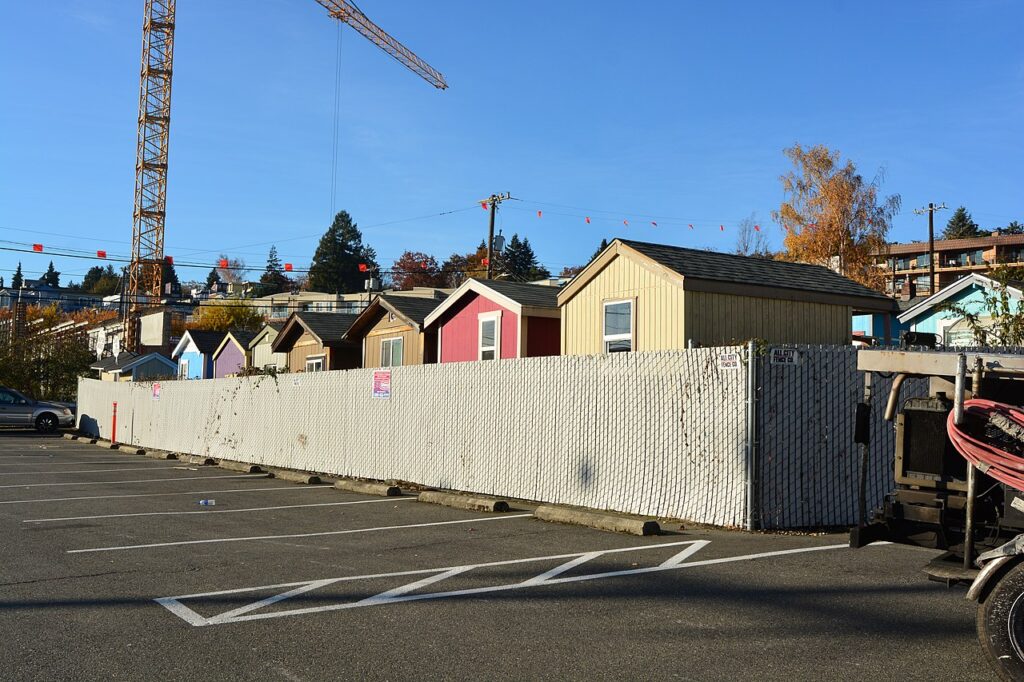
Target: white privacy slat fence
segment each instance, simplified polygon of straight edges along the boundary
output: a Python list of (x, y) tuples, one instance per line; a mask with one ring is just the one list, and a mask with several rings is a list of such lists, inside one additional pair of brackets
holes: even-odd
[(686, 351), (543, 358), (393, 368), (391, 399), (372, 398), (372, 369), (248, 378), (164, 382), (156, 400), (150, 383), (80, 382), (78, 406), (80, 429), (108, 439), (111, 434), (113, 403), (117, 403), (117, 440), (135, 445), (344, 476), (408, 481), (428, 486), (656, 516), (689, 519), (722, 526), (741, 526), (745, 520), (746, 366), (720, 370), (717, 357), (726, 349), (699, 349)]

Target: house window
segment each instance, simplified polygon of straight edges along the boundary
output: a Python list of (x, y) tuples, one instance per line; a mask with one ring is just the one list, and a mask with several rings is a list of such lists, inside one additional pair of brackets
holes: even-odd
[(381, 367), (401, 366), (403, 363), (403, 341), (402, 337), (392, 338), (381, 340)]
[(310, 356), (306, 358), (305, 368), (306, 372), (320, 372), (325, 370), (325, 356), (321, 355), (322, 356)]
[(604, 351), (608, 353), (623, 352), (628, 352), (632, 350), (632, 323), (633, 303), (632, 299), (623, 301), (610, 301), (604, 303), (604, 316), (603, 333)]
[(178, 379), (189, 379), (189, 361), (186, 359), (180, 359), (178, 367)]
[(483, 360), (492, 360), (500, 358), (500, 312), (495, 313), (484, 313), (479, 316), (478, 353), (478, 359)]
[(289, 314), (289, 308), (287, 304), (275, 304), (271, 306), (271, 318), (278, 319), (287, 318)]

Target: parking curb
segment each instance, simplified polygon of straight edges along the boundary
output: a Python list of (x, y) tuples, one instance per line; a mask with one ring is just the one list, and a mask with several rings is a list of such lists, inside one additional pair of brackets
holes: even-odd
[(547, 505), (542, 505), (535, 510), (534, 516), (541, 520), (566, 524), (586, 526), (598, 529), (643, 536), (660, 534), (661, 530), (657, 521), (651, 519), (635, 518), (579, 509)]
[(63, 438), (67, 440), (77, 440), (78, 436), (74, 434), (70, 433), (63, 433)]
[(97, 446), (105, 449), (116, 450), (120, 449), (120, 445), (107, 440), (97, 440), (93, 442)]
[(215, 458), (179, 453), (167, 453), (170, 454), (175, 454), (176, 458), (181, 462), (204, 466), (215, 466), (219, 463)]
[(269, 469), (268, 472), (272, 478), (308, 485), (316, 485), (322, 482), (319, 476), (298, 471), (275, 469)]
[(162, 460), (175, 460), (179, 458), (176, 453), (164, 451), (156, 450), (154, 451), (145, 451), (144, 454), (147, 458)]
[(337, 489), (351, 492), (385, 497), (402, 496), (402, 490), (397, 486), (380, 483), (376, 483), (346, 479), (340, 479), (335, 481), (334, 486)]
[(120, 446), (119, 451), (125, 454), (132, 455), (145, 455), (147, 451), (145, 449), (132, 446)]
[(500, 513), (507, 512), (510, 508), (507, 501), (494, 498), (472, 497), (456, 494), (446, 493), (435, 491), (424, 491), (419, 494), (418, 501), (461, 509), (476, 511)]
[(229, 460), (220, 460), (219, 463), (220, 468), (247, 473), (263, 473), (263, 469), (259, 465)]

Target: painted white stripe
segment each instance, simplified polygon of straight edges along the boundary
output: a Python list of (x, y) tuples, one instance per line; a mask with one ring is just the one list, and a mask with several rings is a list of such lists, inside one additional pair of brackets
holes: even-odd
[(151, 467), (130, 467), (115, 469), (83, 470), (63, 471), (34, 471), (28, 472), (24, 471), (12, 472), (0, 472), (0, 476), (35, 475), (63, 475), (89, 473), (105, 473), (131, 471), (150, 471), (162, 469), (171, 469), (182, 466), (180, 464), (175, 466)]
[(109, 485), (145, 483), (155, 483), (194, 480), (222, 479), (237, 478), (268, 478), (268, 474), (243, 474), (239, 475), (230, 475), (187, 477), (160, 479), (149, 479), (121, 481), (79, 482), (49, 483), (17, 484), (0, 485), (0, 489), (7, 488), (47, 487), (68, 486)]
[(592, 560), (602, 555), (602, 552), (592, 552), (577, 557), (569, 561), (559, 565), (541, 574), (523, 582), (524, 585), (536, 585), (545, 582), (549, 579), (568, 571), (582, 564)]
[[(789, 555), (849, 548), (847, 543), (832, 545), (791, 549), (675, 564), (600, 573), (546, 580), (542, 583), (535, 583), (531, 580), (515, 583), (442, 592), (418, 594), (406, 594), (383, 600), (375, 601), (372, 597), (368, 600), (279, 611), (233, 616), (229, 617), (228, 613), (206, 618), (182, 605), (179, 600), (255, 591), (290, 586), (295, 584), (249, 588), (158, 599), (154, 600), (194, 626), (216, 625), (348, 609), (378, 605), (475, 595), (598, 579), (630, 576), (686, 569), (718, 564), (745, 561)], [(385, 577), (451, 571), (582, 556), (574, 554), (485, 563), (469, 566), (353, 577), (316, 582), (327, 584), (348, 580), (370, 579)], [(689, 544), (689, 542), (679, 542), (595, 552), (590, 554), (603, 554), (645, 550)], [(301, 585), (313, 585), (307, 581)], [(696, 543), (708, 541), (690, 541)]]
[(315, 507), (367, 504), (400, 501), (414, 501), (416, 497), (395, 497), (379, 499), (293, 505), (271, 506), (251, 508), (192, 511), (170, 511), (114, 514), (36, 519), (23, 520), (23, 523), (36, 523), (132, 517), (151, 516), (186, 515), (203, 515), (250, 512)]
[(360, 605), (367, 606), (392, 600), (398, 597), (460, 574), (472, 570), (472, 566), (451, 568), (436, 575), (427, 577), (399, 587), (394, 588), (359, 601)]
[(13, 504), (25, 504), (87, 500), (97, 500), (170, 496), (216, 494), (241, 493), (275, 491), (290, 491), (294, 492), (334, 490), (332, 486), (291, 486), (286, 484), (280, 486), (268, 488), (244, 488), (162, 493), (125, 494), (119, 495), (84, 496), (74, 497), (0, 501), (0, 505)]
[(61, 466), (78, 465), (123, 464), (129, 462), (133, 464), (150, 464), (156, 466), (171, 464), (178, 466), (185, 464), (174, 460), (149, 460), (141, 457), (131, 459), (126, 458), (118, 460), (92, 461), (87, 460), (52, 462), (32, 462), (10, 463), (0, 463), (0, 467), (23, 466)]
[(503, 515), (498, 517), (465, 519), (449, 521), (412, 524), (321, 532), (224, 538), (156, 543), (71, 550), (65, 551), (69, 553), (90, 553), (191, 545), (251, 541), (331, 536), (393, 530), (473, 523), (480, 523), (530, 517), (530, 512), (525, 514)]

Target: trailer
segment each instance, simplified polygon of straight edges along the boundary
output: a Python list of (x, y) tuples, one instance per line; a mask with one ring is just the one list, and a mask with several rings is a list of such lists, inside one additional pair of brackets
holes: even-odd
[[(851, 547), (862, 547), (875, 541), (887, 541), (943, 550), (942, 554), (924, 568), (928, 578), (950, 586), (969, 585), (965, 597), (978, 603), (976, 624), (979, 640), (989, 662), (1002, 680), (1024, 680), (1024, 409), (1024, 355), (1004, 352), (864, 349), (858, 352), (858, 369), (865, 373), (864, 401), (858, 405), (856, 442), (861, 445), (860, 524), (851, 531)], [(895, 484), (879, 508), (867, 512), (865, 498), (865, 483), (871, 451), (869, 422), (872, 402), (885, 398), (884, 418), (895, 423), (896, 443), (892, 458)], [(909, 377), (928, 378), (928, 395), (901, 398), (901, 388)], [(873, 379), (878, 374), (894, 379), (888, 396), (873, 396)]]

